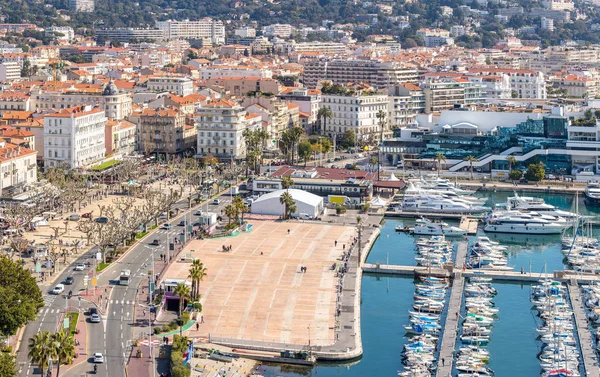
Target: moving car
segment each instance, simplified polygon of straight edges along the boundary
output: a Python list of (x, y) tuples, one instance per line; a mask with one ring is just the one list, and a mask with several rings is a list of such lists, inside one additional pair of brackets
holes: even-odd
[(99, 323), (100, 321), (101, 320), (99, 315), (97, 314), (92, 314), (90, 317), (90, 322), (95, 323)]
[(163, 225), (163, 229), (169, 230), (174, 226), (170, 223), (166, 223)]
[(219, 205), (221, 203), (220, 199), (214, 199), (212, 203), (214, 205)]
[(181, 220), (178, 225), (179, 226), (185, 226), (187, 222), (185, 220)]
[(94, 356), (94, 363), (104, 363), (104, 357), (102, 353), (95, 353)]
[(76, 265), (74, 269), (76, 271), (81, 271), (85, 270), (85, 265), (82, 263), (80, 263)]
[(160, 241), (159, 239), (155, 239), (149, 244), (154, 246), (158, 246), (160, 245)]
[(61, 294), (64, 290), (65, 288), (63, 284), (62, 283), (57, 285), (56, 285), (51, 292), (53, 294), (57, 295)]
[(98, 314), (98, 311), (96, 307), (90, 307), (88, 310), (88, 312), (90, 316), (96, 314)]
[(65, 279), (64, 284), (67, 285), (72, 285), (74, 281), (74, 278), (71, 276), (69, 276)]

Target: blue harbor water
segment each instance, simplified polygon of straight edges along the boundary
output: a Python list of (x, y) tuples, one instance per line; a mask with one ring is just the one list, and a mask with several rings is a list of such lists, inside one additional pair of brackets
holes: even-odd
[[(364, 354), (361, 359), (349, 364), (321, 364), (313, 368), (282, 366), (264, 366), (261, 370), (265, 376), (283, 376), (287, 377), (312, 375), (319, 376), (396, 376), (398, 371), (402, 369), (401, 352), (407, 340), (402, 326), (408, 324), (408, 312), (413, 302), (414, 283), (412, 279), (364, 275), (363, 280), (361, 302), (361, 325)], [(500, 310), (498, 319), (495, 323), (488, 348), (491, 356), (489, 365), (497, 377), (524, 376), (539, 376), (541, 371), (537, 357), (542, 343), (536, 340), (536, 318), (529, 300), (530, 285), (493, 282), (499, 294), (493, 299)], [(485, 234), (481, 229), (477, 235), (485, 235), (508, 246), (508, 264), (517, 271), (521, 268), (534, 273), (564, 269), (559, 235), (549, 236)], [(400, 265), (415, 265), (415, 236), (394, 230), (397, 225), (411, 227), (415, 222), (411, 219), (386, 219), (382, 227), (380, 236), (374, 245), (367, 259), (368, 263), (386, 263)], [(574, 196), (546, 194), (522, 194), (529, 196), (543, 197), (547, 202), (564, 210), (574, 211)], [(476, 195), (489, 198), (487, 205), (502, 203), (514, 193), (487, 191)], [(600, 209), (587, 209), (580, 197), (579, 210), (581, 214), (596, 216), (600, 215)]]

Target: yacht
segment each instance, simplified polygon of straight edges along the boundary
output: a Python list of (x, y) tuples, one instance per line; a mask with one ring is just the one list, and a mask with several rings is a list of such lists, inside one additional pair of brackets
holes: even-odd
[(570, 224), (566, 222), (560, 222), (552, 221), (541, 216), (535, 216), (513, 211), (494, 212), (487, 220), (484, 230), (487, 232), (510, 233), (515, 234), (561, 234)]
[(401, 211), (412, 212), (435, 213), (446, 213), (469, 214), (482, 213), (490, 211), (490, 208), (470, 203), (456, 199), (457, 200), (443, 198), (442, 196), (428, 195), (418, 195), (420, 196), (409, 197), (404, 199), (401, 206)]
[(561, 210), (554, 206), (546, 203), (542, 198), (522, 196), (515, 194), (515, 196), (507, 198), (507, 209), (512, 210), (517, 210), (523, 212), (535, 212), (542, 214), (561, 217), (569, 220), (579, 217), (576, 213)]
[(408, 184), (408, 185), (404, 193), (405, 197), (409, 196), (430, 195), (442, 196), (443, 198), (452, 199), (460, 199), (467, 202), (481, 205), (485, 204), (488, 198), (480, 198), (459, 193), (449, 190), (441, 190), (430, 188), (426, 188), (422, 187), (418, 182), (414, 183), (412, 182)]
[(584, 198), (584, 200), (586, 205), (591, 206), (600, 206), (600, 184), (598, 183), (591, 183), (586, 186), (584, 193), (585, 200)]
[(444, 222), (437, 222), (431, 221), (425, 218), (417, 220), (414, 227), (414, 235), (434, 235), (457, 236), (466, 236), (466, 231), (460, 228), (455, 226), (451, 226)]
[(460, 195), (471, 195), (476, 191), (470, 190), (465, 190), (457, 186), (446, 179), (436, 178), (432, 179), (422, 178), (417, 181), (420, 187), (426, 189), (437, 190), (442, 191), (453, 192)]

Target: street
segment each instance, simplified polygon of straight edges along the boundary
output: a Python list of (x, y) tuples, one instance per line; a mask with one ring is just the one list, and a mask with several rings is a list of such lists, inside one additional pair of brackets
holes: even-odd
[[(152, 269), (152, 259), (159, 259), (159, 254), (167, 254), (168, 241), (178, 237), (183, 228), (176, 226), (180, 220), (190, 219), (196, 208), (206, 210), (206, 202), (190, 210), (186, 210), (189, 202), (184, 199), (173, 205), (172, 209), (184, 209), (168, 221), (175, 226), (169, 230), (160, 227), (152, 231), (132, 248), (118, 262), (113, 263), (102, 272), (97, 281), (97, 287), (113, 286), (107, 301), (103, 301), (104, 314), (101, 314), (101, 323), (91, 323), (86, 319), (87, 333), (87, 361), (73, 367), (61, 374), (65, 376), (80, 376), (93, 371), (93, 353), (100, 352), (105, 355), (105, 363), (98, 365), (98, 376), (124, 377), (128, 354), (132, 340), (141, 338), (141, 334), (147, 333), (147, 328), (135, 328), (133, 318), (135, 300), (138, 286), (143, 279), (147, 279), (147, 272)], [(17, 364), (20, 377), (40, 372), (30, 364), (27, 355), (28, 339), (41, 330), (54, 332), (63, 324), (59, 322), (65, 310), (65, 302), (68, 302), (69, 310), (75, 312), (80, 305), (80, 316), (93, 304), (83, 298), (79, 304), (78, 293), (85, 290), (82, 279), (90, 270), (77, 272), (72, 270), (76, 264), (91, 261), (96, 247), (81, 256), (67, 268), (63, 270), (56, 282), (57, 284), (70, 276), (74, 277), (74, 284), (66, 287), (63, 295), (50, 295), (46, 292), (43, 293), (45, 305), (40, 311), (38, 318), (26, 326), (17, 355)], [(219, 205), (208, 204), (208, 210), (219, 214), (224, 207), (231, 202), (229, 195), (223, 195)], [(128, 268), (131, 272), (131, 279), (129, 285), (123, 286), (118, 284), (120, 271)], [(149, 246), (154, 239), (160, 240), (160, 246)], [(74, 293), (71, 299), (66, 299), (69, 289)], [(90, 296), (98, 304), (98, 296)]]

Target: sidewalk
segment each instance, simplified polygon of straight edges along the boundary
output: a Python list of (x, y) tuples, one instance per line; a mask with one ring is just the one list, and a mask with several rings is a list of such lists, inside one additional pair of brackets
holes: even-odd
[[(76, 357), (74, 358), (72, 363), (67, 365), (61, 365), (60, 371), (62, 375), (71, 369), (87, 361), (88, 357), (87, 350), (87, 334), (86, 317), (84, 311), (80, 311), (79, 314), (76, 329), (80, 331), (75, 333), (74, 338), (80, 345), (75, 345), (75, 353)], [(54, 368), (52, 375), (55, 375), (57, 368)]]

